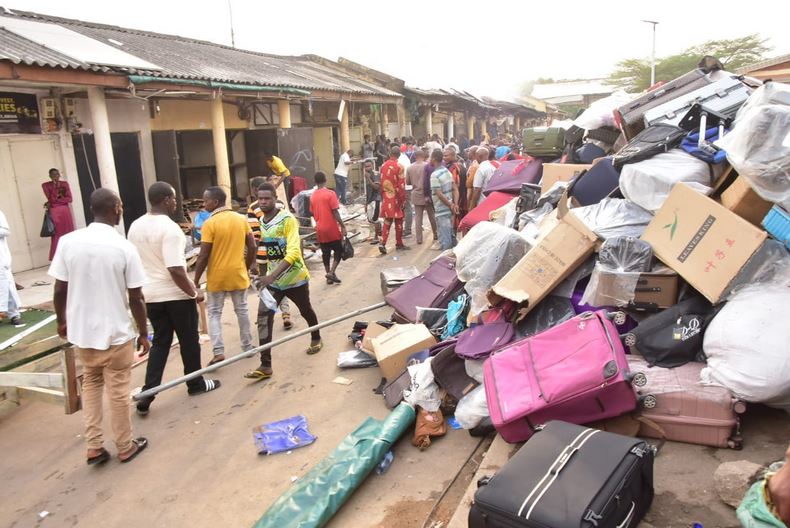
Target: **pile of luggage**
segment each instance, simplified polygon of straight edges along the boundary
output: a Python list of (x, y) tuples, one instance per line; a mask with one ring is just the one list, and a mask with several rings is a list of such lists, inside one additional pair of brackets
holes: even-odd
[(622, 93), (589, 109), (577, 119), (575, 130), (525, 129), (523, 159), (505, 163), (483, 192), (488, 196), (457, 248), (436, 258), (424, 272), (387, 290), (385, 299), (395, 311), (391, 328), (369, 328), (362, 348), (375, 355), (388, 382), (383, 392), (390, 407), (404, 400), (420, 408), (417, 427), (427, 437), (444, 434), (445, 428), (424, 426), (449, 416), (475, 436), (497, 431), (507, 442), (528, 442), (504, 469), (478, 492), (470, 526), (636, 526), (652, 501), (652, 449), (635, 435), (738, 450), (742, 445), (738, 418), (751, 402), (790, 410), (790, 362), (785, 361), (790, 325), (779, 324), (790, 301), (790, 142), (790, 85), (762, 83), (723, 72), (696, 70), (635, 99), (624, 101)]

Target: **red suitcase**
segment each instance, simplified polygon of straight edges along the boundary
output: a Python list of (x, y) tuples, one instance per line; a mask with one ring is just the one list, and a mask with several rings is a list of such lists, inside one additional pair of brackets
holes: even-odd
[[(727, 388), (701, 385), (699, 372), (705, 367), (704, 363), (688, 363), (675, 368), (649, 367), (645, 359), (634, 354), (628, 356), (629, 367), (634, 372), (641, 372), (646, 375), (647, 383), (639, 392), (654, 395), (653, 408), (643, 408), (639, 414), (647, 420), (641, 424), (638, 435), (694, 444), (738, 449), (742, 447), (738, 414), (745, 412), (745, 404), (735, 399)], [(663, 430), (659, 431), (650, 425), (650, 421), (656, 424)]]
[(385, 296), (385, 300), (396, 312), (393, 317), (396, 322), (403, 323), (415, 323), (417, 318), (417, 308), (446, 308), (450, 301), (456, 297), (462, 292), (464, 284), (458, 279), (455, 269), (455, 255), (441, 257), (433, 261), (425, 272), (409, 281)]
[(464, 216), (459, 225), (459, 229), (466, 234), (474, 226), (481, 222), (489, 220), (491, 212), (506, 205), (517, 196), (504, 192), (492, 192), (483, 202), (477, 206)]

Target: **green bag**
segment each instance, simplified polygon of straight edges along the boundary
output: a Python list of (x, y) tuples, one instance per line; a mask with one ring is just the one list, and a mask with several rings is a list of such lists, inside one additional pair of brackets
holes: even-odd
[(743, 528), (786, 528), (785, 524), (771, 513), (764, 499), (764, 490), (765, 480), (760, 480), (750, 487), (737, 510), (736, 515)]

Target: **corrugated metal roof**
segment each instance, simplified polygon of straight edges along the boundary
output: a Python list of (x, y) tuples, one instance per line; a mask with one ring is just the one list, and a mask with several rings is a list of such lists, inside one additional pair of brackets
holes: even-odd
[(100, 70), (98, 66), (82, 63), (68, 56), (27, 39), (4, 28), (0, 27), (0, 59), (5, 59), (17, 64), (21, 64), (55, 67), (89, 69)]
[(778, 65), (786, 62), (790, 62), (790, 54), (786, 54), (777, 57), (760, 61), (740, 68), (736, 69), (735, 73), (741, 74), (745, 74)]
[[(28, 64), (114, 71), (159, 77), (205, 80), (266, 86), (284, 86), (309, 90), (337, 91), (346, 93), (400, 97), (400, 94), (349, 75), (346, 71), (319, 64), (305, 57), (273, 55), (237, 49), (211, 42), (56, 17), (21, 11), (4, 12), (3, 16), (12, 16), (59, 25), (162, 67), (161, 71), (140, 70), (132, 68), (108, 68), (95, 64), (87, 65), (31, 42), (15, 42), (0, 35), (0, 56), (5, 52), (6, 39), (14, 57), (9, 59)], [(14, 35), (16, 41), (25, 39)]]

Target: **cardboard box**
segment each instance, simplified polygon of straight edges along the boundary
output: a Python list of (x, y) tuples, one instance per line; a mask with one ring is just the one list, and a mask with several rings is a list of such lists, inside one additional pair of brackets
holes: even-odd
[(379, 336), (388, 330), (382, 326), (377, 323), (370, 323), (366, 329), (365, 332), (362, 343), (362, 350), (370, 354), (371, 355), (375, 355), (373, 344), (373, 339)]
[(383, 376), (390, 380), (394, 380), (406, 366), (408, 357), (412, 354), (426, 349), (436, 344), (436, 340), (425, 325), (419, 324), (408, 324), (400, 325), (396, 324), (392, 328), (371, 339), (372, 345), (378, 364)]
[(526, 314), (532, 309), (585, 260), (592, 254), (598, 239), (596, 235), (590, 230), (575, 216), (569, 213), (567, 197), (563, 197), (558, 207), (558, 222), (493, 288), (489, 294), (489, 299), (494, 305), (503, 298), (519, 303), (526, 303)]
[(732, 184), (723, 191), (720, 198), (721, 203), (724, 207), (758, 227), (760, 226), (763, 219), (774, 204), (761, 198), (751, 187), (746, 179), (739, 175)]
[(598, 287), (592, 303), (596, 306), (623, 306), (632, 302), (635, 308), (652, 309), (664, 309), (675, 305), (678, 299), (679, 281), (679, 275), (668, 268), (662, 266), (660, 270), (643, 273), (622, 273), (614, 271), (598, 270)]
[(767, 234), (706, 196), (695, 191), (686, 184), (677, 184), (642, 236), (652, 247), (655, 255), (663, 262), (678, 273), (713, 304), (719, 302), (733, 279), (749, 259), (766, 239)]
[(588, 169), (593, 165), (589, 164), (571, 164), (549, 163), (544, 163), (543, 167), (541, 185), (541, 192), (546, 193), (557, 181), (564, 182), (569, 181), (583, 171)]

